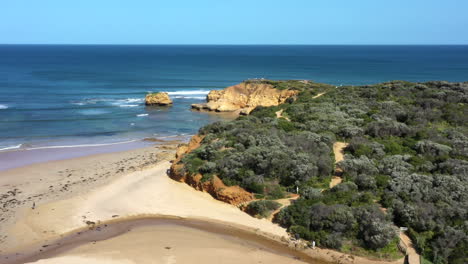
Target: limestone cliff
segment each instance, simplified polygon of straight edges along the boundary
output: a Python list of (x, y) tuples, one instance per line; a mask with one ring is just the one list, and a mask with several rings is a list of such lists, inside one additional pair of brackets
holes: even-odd
[(216, 199), (230, 204), (237, 205), (254, 199), (254, 195), (246, 191), (242, 188), (238, 186), (226, 186), (217, 176), (213, 176), (213, 178), (207, 181), (202, 181), (202, 175), (198, 174), (192, 175), (184, 170), (184, 165), (180, 161), (184, 156), (200, 146), (200, 144), (203, 138), (195, 134), (188, 145), (180, 145), (177, 151), (175, 159), (170, 169), (170, 177), (175, 180), (182, 182), (184, 182), (198, 190), (208, 192)]
[(275, 106), (284, 103), (289, 98), (297, 95), (299, 91), (286, 89), (287, 90), (281, 90), (274, 88), (272, 84), (257, 82), (244, 82), (233, 86), (228, 87), (223, 90), (212, 90), (207, 96), (207, 103), (203, 104), (193, 104), (191, 108), (198, 110), (205, 110), (221, 112), (237, 112), (240, 114), (249, 114), (256, 106)]
[(148, 105), (159, 105), (161, 106), (172, 105), (173, 102), (172, 101), (170, 98), (168, 93), (164, 92), (158, 92), (160, 93), (155, 93), (147, 94), (145, 98), (145, 104)]

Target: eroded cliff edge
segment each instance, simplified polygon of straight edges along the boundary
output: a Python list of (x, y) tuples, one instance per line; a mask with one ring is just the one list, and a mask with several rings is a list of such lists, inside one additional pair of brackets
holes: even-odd
[(207, 103), (201, 104), (193, 104), (191, 108), (198, 110), (204, 110), (220, 112), (236, 112), (242, 115), (248, 115), (256, 106), (275, 106), (284, 103), (288, 99), (296, 96), (299, 92), (298, 90), (288, 89), (278, 89), (272, 84), (267, 81), (261, 80), (248, 80), (236, 85), (228, 87), (223, 90), (212, 90), (207, 96)]
[(214, 175), (209, 179), (204, 178), (202, 174), (198, 173), (192, 173), (188, 170), (187, 170), (182, 161), (185, 156), (200, 146), (204, 136), (196, 135), (192, 137), (189, 143), (180, 145), (176, 153), (176, 157), (171, 166), (169, 175), (173, 179), (180, 182), (184, 182), (189, 185), (200, 191), (206, 191), (216, 199), (230, 204), (237, 205), (250, 201), (254, 199), (254, 195), (250, 193), (238, 186), (226, 186), (221, 179)]

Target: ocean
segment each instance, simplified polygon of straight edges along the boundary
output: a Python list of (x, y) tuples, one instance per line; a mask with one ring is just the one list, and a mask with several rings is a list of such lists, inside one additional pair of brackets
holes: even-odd
[[(123, 142), (139, 141), (144, 138), (158, 138), (187, 137), (197, 132), (200, 127), (206, 124), (227, 118), (222, 115), (190, 111), (190, 104), (203, 102), (209, 90), (224, 88), (250, 78), (289, 79), (306, 79), (338, 85), (350, 85), (369, 84), (393, 80), (421, 81), (442, 80), (457, 82), (468, 81), (468, 46), (199, 46), (156, 46), (66, 45), (0, 45), (0, 150), (50, 148), (61, 146), (113, 144)], [(168, 91), (175, 104), (171, 107), (145, 107), (144, 98), (147, 92)]]

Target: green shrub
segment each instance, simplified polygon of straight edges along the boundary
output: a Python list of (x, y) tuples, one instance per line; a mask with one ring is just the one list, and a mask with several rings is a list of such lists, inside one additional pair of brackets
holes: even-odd
[(287, 132), (290, 132), (296, 130), (296, 129), (293, 123), (284, 119), (278, 119), (278, 128), (283, 130)]
[(193, 174), (197, 174), (199, 172), (199, 168), (204, 164), (204, 161), (193, 154), (187, 154), (182, 160), (183, 164), (184, 162), (185, 167), (189, 173)]
[(256, 201), (249, 203), (246, 209), (246, 212), (255, 217), (260, 218), (266, 218), (270, 216), (272, 212), (280, 208), (281, 206), (282, 205), (277, 202), (269, 200), (259, 200), (261, 201)]

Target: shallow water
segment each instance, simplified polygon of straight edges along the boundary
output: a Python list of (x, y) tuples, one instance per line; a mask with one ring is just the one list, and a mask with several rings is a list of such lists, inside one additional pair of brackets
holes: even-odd
[[(209, 90), (220, 89), (240, 82), (245, 79), (261, 77), (275, 79), (307, 79), (339, 85), (344, 84), (366, 84), (399, 79), (411, 81), (443, 80), (454, 81), (467, 81), (468, 63), (468, 46), (139, 46), (7, 45), (0, 45), (0, 149), (31, 148), (44, 146), (107, 143), (154, 137), (195, 134), (202, 125), (223, 119), (218, 115), (190, 111), (190, 104), (203, 102)], [(166, 90), (174, 100), (174, 107), (144, 107), (143, 100), (145, 93)]]

